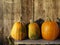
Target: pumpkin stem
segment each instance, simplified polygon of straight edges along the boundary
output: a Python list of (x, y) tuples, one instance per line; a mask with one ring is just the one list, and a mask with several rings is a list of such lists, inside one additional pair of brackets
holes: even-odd
[(30, 23), (33, 23), (34, 22), (31, 18), (30, 21)]
[(50, 21), (51, 21), (51, 19), (48, 15), (47, 17), (47, 20)]
[(57, 17), (58, 21), (60, 18), (60, 17)]
[(22, 22), (22, 15), (20, 15), (20, 22)]
[(60, 17), (57, 17), (57, 22), (60, 22)]
[(33, 23), (34, 21), (34, 16), (33, 14), (31, 20), (30, 18), (30, 23)]

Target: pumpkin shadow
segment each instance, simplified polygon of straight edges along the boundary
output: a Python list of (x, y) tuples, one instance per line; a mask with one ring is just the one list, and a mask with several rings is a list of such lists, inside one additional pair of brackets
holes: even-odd
[(40, 18), (41, 19), (36, 20), (35, 22), (37, 23), (40, 28), (40, 39), (42, 39), (41, 27), (43, 22), (44, 22), (44, 20)]
[(27, 32), (26, 33), (27, 35), (25, 39), (29, 39), (28, 34), (28, 27), (29, 23), (27, 23), (26, 26), (26, 30)]
[(58, 18), (56, 19), (58, 19), (57, 23), (60, 28), (60, 19)]
[[(56, 19), (58, 19), (57, 23), (60, 29), (60, 20), (59, 18), (58, 18)], [(60, 39), (60, 36), (59, 36), (58, 35), (58, 39)], [(60, 31), (59, 29), (59, 35), (60, 35)]]
[[(41, 26), (44, 21), (43, 19), (39, 19), (34, 22), (37, 23), (40, 28), (40, 34), (41, 32)], [(28, 34), (28, 27), (29, 23), (26, 24), (27, 35), (26, 39), (29, 39)], [(43, 38), (42, 37), (42, 35), (39, 36), (41, 36), (39, 39)]]

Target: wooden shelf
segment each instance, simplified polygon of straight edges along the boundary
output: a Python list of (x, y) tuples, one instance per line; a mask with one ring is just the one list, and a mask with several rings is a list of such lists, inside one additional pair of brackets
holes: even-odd
[(41, 39), (39, 40), (28, 40), (16, 41), (13, 43), (18, 44), (60, 44), (60, 40), (58, 39), (53, 41), (49, 41)]

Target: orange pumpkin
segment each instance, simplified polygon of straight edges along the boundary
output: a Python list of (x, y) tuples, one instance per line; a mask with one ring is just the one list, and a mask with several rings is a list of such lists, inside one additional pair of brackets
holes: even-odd
[(59, 33), (59, 28), (57, 23), (53, 21), (47, 21), (43, 23), (41, 29), (43, 39), (50, 40), (54, 40), (58, 37)]
[(20, 22), (16, 22), (13, 26), (12, 31), (11, 29), (11, 34), (10, 34), (13, 39), (17, 40), (21, 40), (25, 39), (26, 35), (26, 29), (24, 24)]

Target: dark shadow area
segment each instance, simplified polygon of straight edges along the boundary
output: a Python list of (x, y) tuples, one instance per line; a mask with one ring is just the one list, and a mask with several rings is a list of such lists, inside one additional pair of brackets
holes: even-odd
[[(57, 17), (58, 21), (57, 23), (59, 27), (60, 29), (60, 19), (58, 18)], [(60, 39), (60, 30), (59, 33), (58, 39)]]
[(5, 37), (4, 40), (3, 45), (14, 45), (14, 39), (11, 38), (11, 36), (7, 37)]
[(18, 44), (21, 45), (27, 45), (25, 44)]
[(3, 45), (3, 41), (4, 40), (0, 39), (0, 45)]
[(1, 30), (0, 28), (0, 45), (3, 45), (3, 27), (0, 26)]
[(41, 26), (44, 21), (43, 19), (39, 19), (35, 21), (39, 26), (40, 28)]
[(60, 19), (58, 18), (57, 17), (58, 21), (58, 23), (57, 21), (59, 28), (60, 26)]
[(27, 36), (26, 39), (30, 39), (28, 37), (28, 27), (29, 23), (26, 24), (26, 28), (27, 34), (26, 32)]
[(40, 28), (40, 37), (41, 35), (40, 39), (42, 39), (41, 28), (41, 26), (44, 21), (43, 19), (39, 19), (35, 21), (38, 25)]
[(8, 39), (5, 37), (4, 38), (3, 45), (9, 45)]

